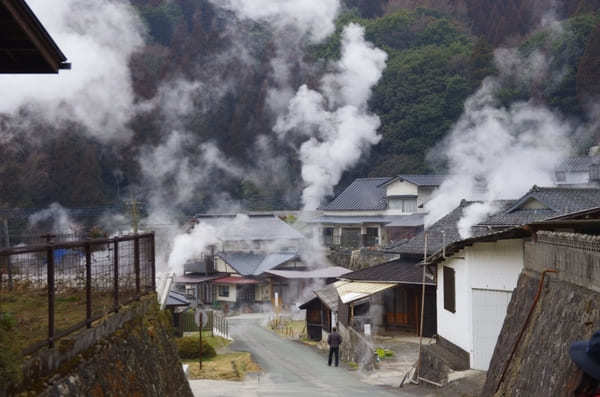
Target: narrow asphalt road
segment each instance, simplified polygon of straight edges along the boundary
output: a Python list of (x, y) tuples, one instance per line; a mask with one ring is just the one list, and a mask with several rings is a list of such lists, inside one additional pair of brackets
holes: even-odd
[(264, 370), (258, 375), (250, 376), (243, 382), (197, 380), (189, 381), (195, 396), (299, 396), (306, 397), (331, 396), (410, 397), (415, 395), (391, 389), (374, 386), (361, 382), (359, 373), (349, 371), (340, 367), (329, 367), (324, 356), (310, 347), (280, 337), (262, 326), (264, 318), (254, 315), (246, 315), (230, 319), (230, 329), (234, 341), (230, 346), (231, 350), (251, 352), (254, 359)]

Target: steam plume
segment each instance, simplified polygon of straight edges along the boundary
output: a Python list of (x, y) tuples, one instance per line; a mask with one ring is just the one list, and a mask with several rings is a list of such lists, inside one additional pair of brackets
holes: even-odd
[(56, 75), (13, 75), (0, 77), (5, 94), (0, 104), (0, 112), (16, 115), (24, 108), (33, 116), (53, 125), (58, 126), (65, 122), (76, 122), (84, 125), (91, 135), (105, 141), (128, 138), (130, 134), (126, 126), (133, 113), (134, 99), (128, 63), (130, 56), (143, 45), (143, 26), (135, 10), (126, 2), (111, 0), (88, 1), (78, 0), (49, 1), (45, 0), (30, 0), (28, 3), (73, 65), (73, 69)]
[(380, 78), (386, 64), (387, 54), (364, 40), (364, 28), (350, 23), (344, 30), (342, 36), (342, 56), (335, 66), (335, 72), (325, 75), (321, 81), (322, 94), (303, 85), (289, 103), (287, 114), (278, 118), (274, 129), (282, 138), (291, 132), (300, 136), (310, 138), (300, 145), (299, 153), (302, 164), (302, 177), (306, 185), (302, 197), (304, 210), (315, 210), (325, 197), (333, 193), (333, 188), (339, 181), (344, 171), (356, 163), (367, 150), (382, 138), (376, 133), (380, 123), (378, 116), (368, 113), (367, 101), (371, 94), (371, 90)]

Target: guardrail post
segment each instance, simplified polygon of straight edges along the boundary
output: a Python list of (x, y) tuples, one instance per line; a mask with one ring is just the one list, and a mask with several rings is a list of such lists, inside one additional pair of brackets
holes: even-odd
[(151, 251), (150, 253), (151, 273), (152, 279), (151, 281), (152, 291), (156, 291), (156, 273), (155, 252), (155, 236), (153, 232), (150, 238)]
[(89, 243), (85, 244), (86, 268), (86, 324), (87, 328), (91, 328), (92, 308), (92, 302), (91, 285), (92, 281), (91, 256), (91, 248)]
[(134, 266), (135, 272), (136, 294), (136, 299), (139, 300), (140, 298), (140, 260), (139, 241), (139, 237), (137, 234), (134, 238)]
[(48, 344), (50, 348), (54, 347), (55, 323), (55, 310), (55, 273), (53, 251), (53, 247), (48, 245), (47, 252), (47, 274), (48, 296)]
[(114, 307), (114, 311), (117, 312), (119, 311), (119, 252), (118, 239), (115, 238), (114, 243), (114, 272), (113, 279), (114, 285), (113, 289), (114, 297), (113, 295)]

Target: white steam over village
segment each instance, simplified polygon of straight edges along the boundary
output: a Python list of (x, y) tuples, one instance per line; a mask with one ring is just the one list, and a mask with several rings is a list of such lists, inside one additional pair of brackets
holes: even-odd
[(511, 3), (430, 1), (420, 4), (391, 0), (63, 0), (0, 0), (0, 83), (3, 87), (0, 115), (0, 396), (24, 395), (191, 396), (288, 395), (371, 396), (594, 396), (600, 393), (600, 110), (600, 7), (592, 1), (521, 0)]

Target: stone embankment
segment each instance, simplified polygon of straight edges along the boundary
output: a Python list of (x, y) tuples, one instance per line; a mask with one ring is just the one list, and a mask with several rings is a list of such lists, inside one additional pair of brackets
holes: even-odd
[[(572, 341), (588, 339), (600, 326), (600, 237), (565, 233), (538, 232), (537, 241), (527, 242), (525, 249), (525, 266), (509, 305), (506, 318), (494, 352), (482, 396), (566, 396), (578, 380), (579, 370), (571, 361), (568, 350)], [(531, 307), (535, 307), (528, 322), (527, 318)], [(546, 272), (542, 283), (542, 275), (547, 269), (553, 272)]]
[(168, 314), (159, 310), (155, 295), (124, 308), (118, 313), (103, 319), (103, 323), (69, 338), (70, 343), (62, 341), (57, 348), (40, 353), (29, 360), (25, 370), (25, 382), (19, 389), (20, 395), (37, 395), (50, 397), (75, 395), (96, 397), (105, 396), (192, 396), (189, 384), (182, 369), (173, 340), (173, 334)]

